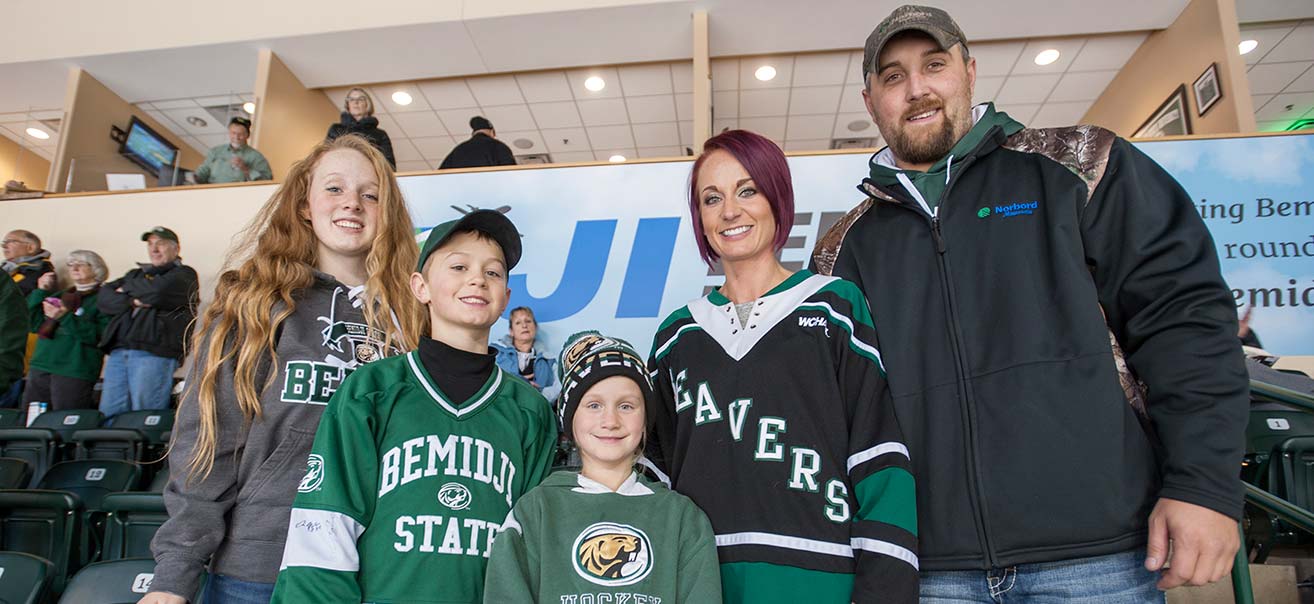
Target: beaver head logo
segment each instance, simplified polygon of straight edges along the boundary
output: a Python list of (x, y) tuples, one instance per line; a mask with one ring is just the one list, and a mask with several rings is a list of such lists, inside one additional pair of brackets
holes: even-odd
[(584, 530), (575, 541), (573, 549), (575, 568), (580, 576), (596, 584), (607, 586), (620, 586), (633, 584), (645, 578), (651, 570), (652, 564), (651, 542), (643, 532), (631, 526), (613, 523), (597, 523)]

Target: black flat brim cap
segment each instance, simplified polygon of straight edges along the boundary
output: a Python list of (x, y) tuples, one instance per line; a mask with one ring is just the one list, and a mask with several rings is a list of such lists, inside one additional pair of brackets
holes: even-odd
[(476, 231), (489, 235), (502, 249), (507, 271), (515, 267), (522, 255), (522, 247), (519, 233), (514, 225), (506, 216), (494, 210), (475, 210), (459, 219), (440, 224), (432, 229), (421, 249), (416, 268), (416, 272), (423, 272), (424, 265), (429, 256), (447, 242), (454, 233)]

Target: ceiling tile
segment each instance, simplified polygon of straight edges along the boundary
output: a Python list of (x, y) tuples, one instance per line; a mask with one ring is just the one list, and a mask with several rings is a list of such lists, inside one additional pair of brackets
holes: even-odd
[(784, 149), (787, 152), (798, 152), (828, 150), (830, 146), (831, 139), (827, 138), (821, 139), (813, 139), (789, 140), (785, 142)]
[(433, 162), (435, 166), (440, 164), (450, 151), (455, 147), (456, 143), (452, 137), (448, 136), (413, 138), (412, 142), (423, 157), (427, 160)]
[(155, 108), (163, 110), (174, 109), (178, 109), (198, 107), (198, 105), (191, 99), (177, 99), (175, 100), (153, 101), (152, 104)]
[[(836, 116), (835, 124), (831, 133), (831, 138), (846, 138), (879, 136), (878, 129), (867, 113), (841, 113)], [(857, 130), (850, 129), (850, 124), (865, 125)]]
[[(1053, 74), (1061, 74), (1067, 69), (1081, 49), (1084, 43), (1084, 39), (1076, 38), (1066, 39), (1048, 39), (1028, 40), (1010, 75)], [(1060, 51), (1060, 56), (1056, 61), (1048, 65), (1037, 65), (1034, 60), (1040, 52), (1049, 49), (1056, 49)]]
[(154, 119), (167, 129), (180, 132), (181, 128), (165, 115), (163, 111), (148, 110), (145, 113)]
[(864, 87), (860, 84), (845, 85), (841, 95), (838, 111), (842, 113), (849, 112), (865, 112), (866, 110), (862, 95), (862, 91)]
[(978, 103), (981, 102), (992, 101), (997, 97), (1000, 90), (1007, 77), (977, 77), (973, 95), (973, 101)]
[(673, 93), (670, 67), (666, 64), (652, 64), (623, 66), (618, 69), (621, 85), (625, 96), (643, 96)]
[(797, 87), (792, 89), (788, 108), (789, 115), (807, 115), (828, 114), (833, 117), (839, 104), (843, 86), (837, 85), (833, 86)]
[(542, 137), (550, 152), (554, 154), (562, 152), (591, 152), (590, 142), (583, 128), (565, 128), (561, 129), (547, 129), (541, 130)]
[(672, 146), (678, 146), (680, 143), (677, 123), (673, 121), (664, 123), (634, 124), (632, 128), (635, 142), (638, 147)]
[(638, 157), (646, 159), (659, 158), (671, 158), (684, 156), (682, 150), (679, 146), (663, 146), (659, 147), (641, 147), (637, 149)]
[(835, 116), (833, 113), (828, 115), (793, 115), (788, 118), (785, 139), (810, 139), (823, 138), (829, 135), (833, 128)]
[(483, 106), (483, 116), (493, 123), (495, 130), (502, 131), (538, 130), (527, 105), (519, 104), (518, 105), (496, 106)]
[(422, 172), (432, 170), (428, 163), (422, 160), (416, 161), (399, 161), (397, 163), (397, 173), (414, 172)]
[[(1030, 103), (1039, 104), (1045, 100), (1060, 78), (1060, 73), (1040, 75), (1010, 76), (1005, 82), (1001, 90), (996, 96), (996, 104)], [(1008, 106), (1003, 108), (1008, 111)]]
[(987, 42), (969, 45), (969, 56), (974, 57), (976, 61), (978, 82), (982, 76), (1003, 76), (1009, 74), (1019, 57), (1024, 46), (1024, 42)]
[[(1286, 91), (1287, 86), (1309, 69), (1314, 62), (1307, 61), (1305, 62), (1270, 63), (1257, 64), (1250, 67), (1247, 73), (1251, 94), (1272, 94)], [(1314, 56), (1314, 49), (1310, 52)]]
[(780, 89), (746, 90), (740, 90), (740, 117), (783, 116), (787, 114), (789, 98), (789, 88)]
[(446, 80), (432, 80), (416, 84), (431, 107), (437, 110), (456, 109), (470, 107), (476, 107), (478, 103), (472, 94), (464, 79), (450, 79)]
[(596, 161), (592, 151), (583, 151), (581, 152), (571, 152), (551, 153), (551, 159), (554, 164), (576, 163), (591, 163)]
[(581, 125), (579, 111), (575, 101), (529, 103), (529, 107), (539, 128), (556, 128), (577, 127)]
[(635, 146), (630, 126), (626, 125), (616, 125), (614, 126), (605, 126), (587, 127), (588, 137), (590, 142), (595, 150), (609, 148), (627, 148)]
[(846, 72), (844, 84), (856, 84), (861, 85), (865, 84), (865, 75), (862, 71), (863, 51), (857, 50), (849, 53), (849, 66)]
[(1042, 104), (1013, 104), (1003, 108), (1012, 118), (1028, 126)]
[[(760, 57), (742, 58), (739, 63), (740, 70), (739, 74), (740, 88), (744, 90), (755, 89), (786, 89), (790, 87), (792, 79), (794, 57), (787, 55), (777, 55)], [(776, 69), (776, 76), (769, 81), (760, 81), (755, 76), (756, 70), (765, 65), (770, 65)]]
[(1286, 88), (1285, 92), (1309, 92), (1314, 91), (1314, 67), (1312, 67), (1290, 84)]
[(783, 141), (786, 127), (786, 117), (744, 117), (739, 120), (740, 128), (754, 132), (770, 138), (778, 143)]
[(712, 59), (710, 63), (711, 86), (713, 91), (734, 90), (739, 90), (739, 63), (738, 59)]
[(514, 154), (519, 155), (542, 153), (548, 152), (547, 147), (538, 129), (528, 131), (498, 132), (498, 138), (510, 147)]
[(624, 100), (620, 98), (582, 100), (576, 101), (585, 126), (598, 126), (627, 124), (629, 121)]
[(425, 159), (414, 145), (409, 139), (392, 139), (392, 145), (395, 157), (398, 162), (407, 161), (407, 162), (422, 161)]
[(662, 95), (634, 97), (626, 97), (625, 101), (628, 111), (629, 121), (633, 123), (674, 122), (677, 118), (675, 108), (674, 97), (668, 94)]
[[(417, 86), (411, 83), (392, 83), (394, 84), (375, 85), (370, 88), (376, 104), (376, 110), (382, 109), (390, 113), (425, 111), (431, 109), (426, 99)], [(407, 105), (402, 105), (395, 102), (392, 97), (396, 92), (404, 92), (411, 96), (411, 103)]]
[(675, 94), (676, 113), (679, 120), (693, 120), (692, 94)]
[(739, 94), (737, 90), (713, 91), (712, 98), (712, 107), (714, 116), (721, 118), (734, 118), (739, 116)]
[(1098, 99), (1118, 72), (1114, 71), (1090, 71), (1088, 72), (1070, 72), (1064, 75), (1051, 93), (1048, 100), (1061, 102), (1078, 101), (1089, 101)]
[(235, 93), (230, 95), (215, 96), (211, 96), (196, 98), (194, 102), (207, 107), (224, 105), (241, 104), (244, 102), (241, 95)]
[(1270, 52), (1276, 47), (1278, 43), (1295, 29), (1297, 23), (1289, 23), (1284, 25), (1274, 26), (1260, 26), (1242, 27), (1240, 31), (1240, 40), (1254, 39), (1258, 44), (1255, 49), (1242, 56), (1248, 65), (1260, 62)]
[(725, 131), (739, 128), (739, 120), (736, 118), (717, 118), (713, 120), (713, 126), (711, 132), (712, 136)]
[(1252, 95), (1252, 106), (1255, 112), (1257, 112), (1276, 95)]
[(693, 89), (693, 70), (691, 61), (680, 61), (670, 64), (673, 87), (674, 93), (692, 93)]
[(1256, 112), (1256, 121), (1287, 121), (1288, 125), (1292, 121), (1301, 117), (1314, 106), (1314, 92), (1309, 93), (1290, 93), (1277, 95), (1260, 110)]
[[(616, 69), (609, 68), (593, 68), (569, 70), (567, 74), (572, 93), (577, 100), (587, 99), (616, 98), (623, 96), (619, 79)], [(589, 90), (584, 86), (587, 79), (594, 76), (601, 77), (606, 85), (601, 91), (594, 92)]]
[(1079, 123), (1086, 112), (1093, 103), (1092, 101), (1080, 101), (1076, 102), (1046, 102), (1026, 125), (1035, 128), (1064, 127)]
[(569, 82), (565, 76), (564, 72), (558, 71), (521, 74), (514, 76), (526, 101), (532, 105), (540, 102), (563, 101), (573, 100)]
[(1314, 21), (1306, 21), (1291, 32), (1270, 52), (1262, 58), (1262, 63), (1296, 61), (1302, 61), (1309, 60), (1314, 51)]
[(514, 77), (508, 75), (467, 78), (466, 82), (479, 106), (511, 105), (525, 102), (520, 92), (519, 87)]
[(594, 152), (595, 161), (600, 161), (605, 162), (609, 161), (611, 156), (620, 155), (628, 160), (637, 159), (637, 151), (633, 148), (616, 148), (612, 149), (606, 149), (598, 150)]
[(688, 147), (692, 145), (693, 121), (679, 121), (678, 127), (681, 145)]
[[(168, 109), (163, 112), (186, 134), (226, 134), (227, 124), (220, 124), (218, 120), (199, 106), (194, 104), (189, 108)], [(204, 126), (200, 126), (188, 121), (188, 118), (200, 119)]]
[(1105, 36), (1097, 36), (1087, 39), (1086, 43), (1068, 68), (1068, 72), (1083, 71), (1118, 70), (1123, 68), (1142, 43), (1147, 35), (1143, 33), (1134, 33)]
[(386, 132), (403, 132), (403, 130), (391, 116), (385, 113), (377, 113), (373, 116), (378, 120), (378, 127)]
[(391, 116), (408, 138), (423, 137), (444, 136), (449, 134), (435, 112), (426, 110), (421, 112), (414, 112), (398, 113)]
[(806, 54), (797, 56), (794, 61), (792, 86), (796, 87), (807, 86), (840, 85), (844, 83), (846, 72), (849, 66), (849, 52), (830, 52), (817, 54)]
[(462, 139), (467, 138), (471, 131), (469, 124), (469, 120), (479, 114), (479, 108), (460, 109), (440, 110), (436, 112), (448, 132)]

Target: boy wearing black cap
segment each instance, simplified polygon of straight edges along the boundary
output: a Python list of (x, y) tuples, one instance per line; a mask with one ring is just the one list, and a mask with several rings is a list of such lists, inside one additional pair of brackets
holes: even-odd
[(564, 433), (578, 445), (583, 463), (581, 472), (557, 472), (524, 497), (503, 524), (490, 560), (485, 589), (487, 602), (719, 602), (721, 598), (720, 576), (714, 534), (706, 515), (687, 497), (638, 476), (633, 469), (645, 442), (649, 404), (656, 404), (644, 361), (627, 342), (590, 331), (574, 334), (562, 350), (560, 368), (562, 387), (560, 411)]
[(324, 413), (291, 516), (283, 562), (273, 602), (441, 601), (478, 603), (483, 601), (484, 571), (493, 537), (517, 499), (547, 476), (556, 440), (556, 423), (545, 400), (530, 385), (498, 369), (488, 346), (488, 331), (508, 304), (507, 273), (521, 257), (520, 239), (513, 224), (496, 211), (480, 210), (434, 228), (421, 250), (417, 270), (411, 277), (412, 293), (428, 307), (432, 337), (422, 339), (418, 351), (374, 362), (353, 373), (335, 393)]

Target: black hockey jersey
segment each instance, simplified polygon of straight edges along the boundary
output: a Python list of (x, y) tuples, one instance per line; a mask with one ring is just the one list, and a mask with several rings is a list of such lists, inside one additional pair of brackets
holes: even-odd
[(672, 313), (660, 326), (649, 363), (659, 403), (646, 461), (707, 513), (716, 535), (725, 602), (915, 602), (918, 596), (915, 491), (908, 455), (890, 400), (871, 317), (864, 297), (853, 283), (804, 271), (796, 273), (755, 302), (747, 322), (741, 324), (732, 302), (717, 290)]

